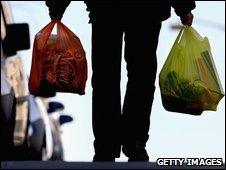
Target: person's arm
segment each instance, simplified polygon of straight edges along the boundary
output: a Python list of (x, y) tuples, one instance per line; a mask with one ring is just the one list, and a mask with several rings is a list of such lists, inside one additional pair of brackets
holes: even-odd
[(46, 1), (45, 2), (46, 5), (49, 9), (49, 13), (51, 20), (56, 19), (61, 20), (66, 9), (70, 3), (72, 1), (64, 0), (59, 0), (61, 1), (53, 0), (48, 0)]
[(191, 26), (192, 24), (193, 18), (193, 14), (191, 12), (196, 6), (196, 5), (194, 0), (172, 0), (171, 3), (172, 6), (175, 10), (175, 12), (181, 19), (182, 24)]

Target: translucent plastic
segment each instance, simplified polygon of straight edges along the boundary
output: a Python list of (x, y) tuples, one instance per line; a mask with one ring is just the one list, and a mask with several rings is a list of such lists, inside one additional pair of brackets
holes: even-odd
[[(53, 96), (55, 92), (63, 92), (76, 93), (80, 95), (85, 94), (85, 88), (87, 77), (87, 64), (85, 52), (79, 38), (62, 23), (56, 20), (53, 20), (40, 31), (36, 34), (33, 47), (32, 63), (29, 81), (29, 89), (31, 94), (38, 96)], [(57, 24), (57, 34), (51, 34), (52, 31), (55, 24)]]
[(218, 75), (213, 59), (208, 39), (206, 37), (202, 38), (193, 28), (188, 26), (184, 26), (181, 30), (173, 46), (161, 71), (159, 75), (159, 81), (161, 93), (162, 100), (164, 108), (169, 111), (186, 113), (195, 115), (199, 115), (205, 110), (212, 110), (216, 111), (217, 106), (220, 100), (223, 98), (224, 94)]

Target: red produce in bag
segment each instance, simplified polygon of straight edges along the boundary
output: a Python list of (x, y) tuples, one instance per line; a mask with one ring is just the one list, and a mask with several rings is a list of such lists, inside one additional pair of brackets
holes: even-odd
[[(31, 94), (38, 96), (47, 96), (49, 97), (55, 95), (55, 92), (63, 92), (76, 93), (80, 95), (85, 94), (85, 88), (87, 77), (87, 63), (84, 49), (78, 37), (64, 25), (64, 24), (57, 20), (53, 20), (40, 31), (36, 34), (33, 47), (32, 63), (29, 81), (29, 89)], [(57, 34), (51, 34), (52, 31), (55, 24), (57, 24)]]

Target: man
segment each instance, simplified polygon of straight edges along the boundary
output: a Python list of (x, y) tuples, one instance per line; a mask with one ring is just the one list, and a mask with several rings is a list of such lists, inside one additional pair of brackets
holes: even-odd
[[(193, 18), (191, 10), (195, 8), (195, 2), (191, 0), (183, 1), (179, 0), (177, 1), (89, 1), (85, 1), (92, 26), (92, 66), (93, 72), (92, 79), (93, 95), (92, 99), (93, 129), (95, 138), (94, 145), (95, 150), (94, 161), (113, 161), (120, 156), (121, 146), (123, 152), (129, 159), (129, 161), (148, 161), (149, 157), (145, 149), (146, 143), (149, 137), (148, 133), (150, 125), (150, 116), (155, 88), (154, 84), (155, 82), (157, 66), (156, 51), (158, 42), (158, 38), (161, 26), (161, 22), (170, 17), (170, 12), (171, 6), (174, 7), (176, 13), (181, 19), (182, 23), (191, 26)], [(125, 60), (127, 64), (128, 78), (127, 87), (122, 110), (121, 109), (120, 83), (121, 65), (121, 57), (123, 34), (125, 43)], [(45, 1), (49, 9), (51, 19), (61, 19), (66, 8), (71, 1)]]

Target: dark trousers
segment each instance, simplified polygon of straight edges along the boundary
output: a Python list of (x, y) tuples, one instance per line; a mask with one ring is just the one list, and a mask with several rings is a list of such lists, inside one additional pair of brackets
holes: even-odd
[[(125, 18), (118, 19), (117, 17), (107, 20), (99, 18), (101, 19), (92, 22), (92, 66), (93, 72), (92, 79), (93, 95), (92, 99), (93, 125), (93, 129), (95, 140), (94, 142), (95, 154), (99, 154), (108, 156), (119, 157), (121, 145), (131, 144), (137, 140), (145, 146), (148, 139), (148, 134), (150, 123), (150, 114), (154, 95), (156, 74), (157, 67), (156, 54), (159, 33), (161, 26), (161, 21), (140, 20), (134, 21), (125, 20)], [(127, 64), (128, 81), (127, 84), (126, 94), (124, 99), (123, 108), (121, 108), (120, 80), (121, 78), (121, 60), (123, 35), (124, 35), (125, 47), (125, 60)]]

